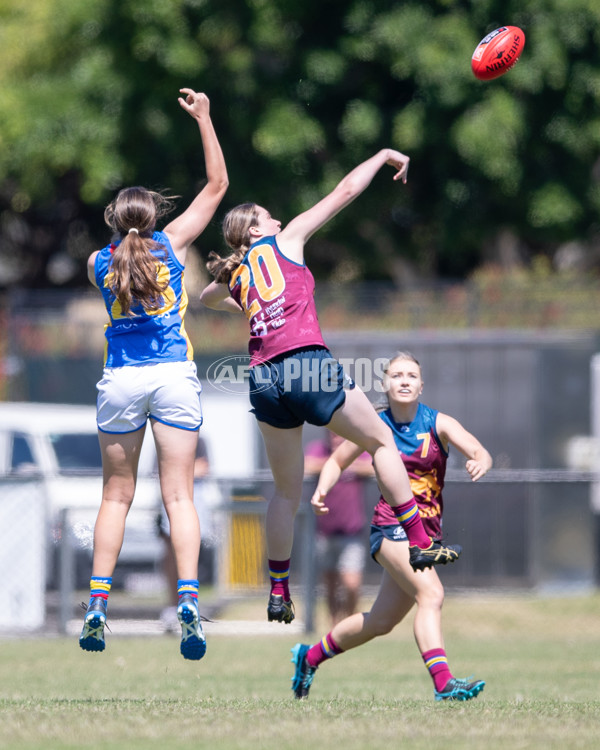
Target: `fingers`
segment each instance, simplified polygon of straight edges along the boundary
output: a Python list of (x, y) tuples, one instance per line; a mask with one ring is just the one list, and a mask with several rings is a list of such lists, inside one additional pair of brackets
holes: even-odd
[(468, 460), (466, 464), (466, 469), (471, 477), (472, 481), (476, 481), (485, 475), (486, 472), (480, 463), (472, 460)]
[(317, 515), (323, 515), (329, 513), (329, 508), (325, 504), (324, 499), (325, 495), (318, 488), (313, 495), (310, 502), (314, 512)]
[(402, 158), (394, 160), (394, 165), (398, 170), (393, 179), (396, 181), (401, 180), (406, 185), (409, 165), (410, 161), (409, 157), (402, 155), (399, 156)]
[(208, 97), (203, 92), (196, 92), (192, 89), (188, 88), (179, 89), (181, 94), (185, 95), (185, 98), (180, 96), (178, 99), (180, 106), (192, 115), (199, 115), (208, 111), (209, 105)]

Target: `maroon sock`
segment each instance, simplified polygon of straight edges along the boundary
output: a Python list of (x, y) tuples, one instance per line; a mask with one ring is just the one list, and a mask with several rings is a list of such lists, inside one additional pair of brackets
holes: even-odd
[(289, 579), (290, 559), (280, 561), (268, 559), (269, 575), (271, 583), (271, 594), (279, 595), (283, 596), (284, 601), (290, 601), (289, 584)]
[(309, 665), (313, 667), (318, 667), (322, 662), (339, 654), (345, 652), (335, 642), (330, 632), (320, 641), (311, 647), (307, 653), (306, 658)]
[(410, 545), (416, 545), (423, 549), (429, 548), (432, 539), (425, 532), (419, 512), (418, 506), (413, 496), (410, 501), (394, 507), (392, 509), (400, 524), (403, 528), (407, 536)]
[(449, 680), (454, 678), (449, 669), (445, 651), (441, 648), (432, 649), (422, 653), (423, 660), (433, 680), (436, 690), (442, 691)]

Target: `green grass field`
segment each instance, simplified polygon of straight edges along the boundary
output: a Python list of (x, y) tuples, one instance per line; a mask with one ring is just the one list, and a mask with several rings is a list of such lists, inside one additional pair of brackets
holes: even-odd
[[(273, 636), (209, 636), (207, 656), (199, 663), (185, 662), (179, 655), (175, 636), (121, 637), (109, 634), (106, 652), (92, 655), (79, 650), (76, 638), (0, 639), (0, 748), (229, 748), (270, 750), (332, 748), (347, 750), (383, 747), (423, 749), (500, 748), (597, 748), (600, 744), (600, 594), (559, 599), (530, 596), (448, 595), (444, 611), (446, 647), (453, 672), (460, 678), (472, 675), (487, 680), (485, 692), (468, 703), (434, 703), (432, 686), (412, 638), (411, 622), (401, 623), (396, 632), (324, 664), (316, 674), (309, 700), (295, 702), (290, 687), (290, 649), (298, 639), (292, 634)], [(241, 604), (224, 613), (223, 619), (260, 616), (262, 605), (245, 610)]]

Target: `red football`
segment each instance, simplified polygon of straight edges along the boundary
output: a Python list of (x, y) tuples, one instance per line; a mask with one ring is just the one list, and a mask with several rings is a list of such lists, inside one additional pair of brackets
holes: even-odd
[(471, 65), (474, 75), (480, 80), (486, 81), (494, 79), (506, 73), (517, 61), (523, 50), (525, 42), (525, 33), (517, 26), (505, 26), (492, 31), (479, 42), (472, 56)]

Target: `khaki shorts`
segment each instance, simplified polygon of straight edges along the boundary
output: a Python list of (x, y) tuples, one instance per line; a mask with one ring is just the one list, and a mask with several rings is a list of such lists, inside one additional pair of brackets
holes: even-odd
[(364, 570), (366, 557), (366, 544), (362, 535), (336, 535), (331, 536), (317, 535), (316, 540), (316, 549), (319, 567), (324, 571), (336, 571), (340, 573), (360, 573)]
[(102, 379), (97, 383), (97, 424), (100, 431), (108, 433), (121, 434), (139, 430), (151, 418), (170, 426), (192, 431), (198, 430), (203, 421), (200, 399), (201, 385), (197, 377), (197, 371), (194, 361), (186, 361), (114, 368), (105, 368)]

